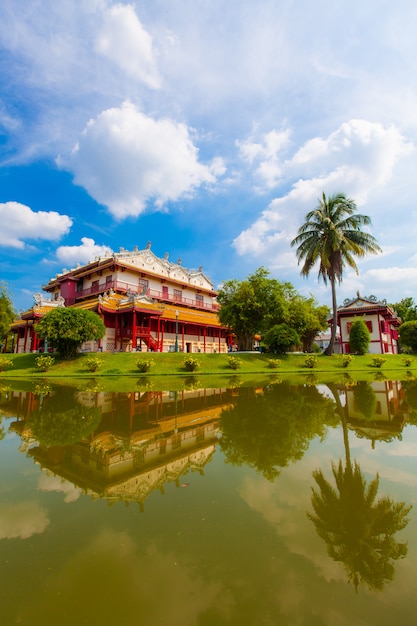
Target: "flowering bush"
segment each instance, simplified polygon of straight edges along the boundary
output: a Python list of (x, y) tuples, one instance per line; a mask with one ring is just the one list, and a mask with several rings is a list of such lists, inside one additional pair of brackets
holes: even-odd
[(147, 373), (154, 364), (154, 361), (151, 359), (139, 359), (136, 363), (138, 369), (140, 373)]
[(377, 368), (381, 368), (384, 363), (386, 362), (386, 358), (385, 358), (381, 356), (376, 356), (372, 358), (372, 366)]
[(354, 356), (351, 354), (344, 354), (340, 356), (340, 360), (342, 367), (348, 367), (350, 363), (352, 363), (354, 360)]
[(268, 359), (268, 367), (272, 369), (277, 369), (279, 366), (281, 362), (281, 360), (279, 359)]
[(7, 368), (12, 366), (13, 364), (13, 362), (9, 359), (1, 358), (0, 361), (0, 371), (5, 371)]
[(200, 367), (200, 363), (199, 362), (196, 358), (192, 357), (186, 357), (184, 360), (184, 366), (187, 371), (195, 371)]
[(405, 366), (406, 367), (410, 367), (412, 365), (413, 361), (413, 359), (411, 357), (407, 356), (405, 358), (404, 356), (402, 360)]
[(305, 357), (305, 361), (304, 363), (305, 367), (309, 368), (313, 368), (316, 367), (317, 363), (317, 356), (316, 356), (312, 354)]
[(49, 370), (51, 368), (55, 361), (54, 357), (53, 357), (49, 355), (41, 355), (36, 358), (35, 361), (36, 368), (40, 371), (45, 372)]
[(242, 365), (242, 361), (240, 358), (232, 356), (228, 356), (228, 367), (234, 370), (239, 369)]
[(102, 360), (98, 357), (88, 357), (85, 361), (86, 366), (89, 371), (94, 372), (98, 370), (102, 363)]

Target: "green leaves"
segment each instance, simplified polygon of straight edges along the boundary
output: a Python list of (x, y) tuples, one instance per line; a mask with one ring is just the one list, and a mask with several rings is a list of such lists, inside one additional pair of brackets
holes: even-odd
[(100, 317), (94, 312), (73, 307), (59, 307), (51, 311), (39, 320), (36, 326), (36, 332), (39, 337), (48, 339), (49, 344), (56, 348), (60, 354), (61, 358), (66, 359), (74, 357), (79, 347), (86, 341), (99, 339), (103, 337), (105, 333), (105, 327)]

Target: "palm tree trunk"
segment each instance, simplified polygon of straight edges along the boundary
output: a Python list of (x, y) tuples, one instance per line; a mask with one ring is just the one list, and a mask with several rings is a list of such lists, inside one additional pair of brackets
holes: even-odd
[(346, 467), (351, 473), (352, 467), (350, 451), (348, 433), (348, 427), (346, 418), (345, 409), (342, 405), (337, 389), (334, 383), (328, 383), (327, 386), (331, 392), (335, 401), (336, 407), (336, 412), (340, 418), (342, 425), (343, 438), (345, 450)]
[(338, 322), (337, 311), (336, 290), (335, 281), (335, 277), (331, 277), (330, 280), (331, 284), (332, 296), (333, 322), (332, 323), (331, 336), (329, 344), (324, 351), (324, 355), (332, 355), (334, 351), (334, 347), (336, 335), (337, 326)]

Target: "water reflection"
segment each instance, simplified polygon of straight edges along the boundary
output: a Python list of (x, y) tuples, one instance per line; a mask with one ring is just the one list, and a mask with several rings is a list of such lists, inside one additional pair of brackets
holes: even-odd
[[(361, 435), (370, 438), (374, 446), (375, 439), (387, 439), (387, 424), (396, 428), (404, 426), (404, 413), (399, 410), (401, 385), (384, 384), (360, 382), (355, 387), (344, 388), (345, 406), (341, 403), (340, 392), (333, 385), (329, 385), (335, 400), (338, 414), (341, 420), (345, 450), (345, 466), (341, 459), (337, 463), (332, 463), (332, 470), (335, 486), (326, 479), (321, 469), (316, 469), (312, 474), (318, 488), (313, 487), (311, 500), (314, 514), (308, 513), (309, 519), (314, 523), (317, 533), (325, 542), (329, 556), (344, 567), (348, 581), (352, 583), (357, 591), (360, 583), (365, 583), (369, 589), (379, 591), (394, 578), (394, 561), (407, 556), (407, 544), (395, 539), (394, 535), (405, 527), (409, 521), (408, 515), (412, 507), (404, 502), (396, 502), (388, 497), (377, 498), (379, 475), (367, 483), (357, 461), (352, 462), (348, 434), (348, 421), (357, 432), (357, 422), (373, 423), (372, 431), (361, 429)], [(376, 430), (382, 421), (383, 425), (382, 433), (377, 437)]]
[(337, 422), (334, 412), (334, 403), (314, 386), (298, 386), (285, 382), (258, 389), (241, 388), (234, 404), (222, 412), (220, 427), (222, 432), (220, 446), (228, 462), (238, 465), (245, 464), (255, 468), (268, 480), (273, 480), (280, 474), (280, 470), (291, 462), (301, 459), (313, 438), (317, 436), (323, 437), (328, 426), (335, 426)]
[(232, 392), (225, 389), (195, 389), (180, 392), (148, 391), (125, 393), (111, 393), (82, 391), (66, 388), (53, 391), (48, 387), (37, 388), (32, 392), (11, 393), (11, 403), (20, 419), (10, 425), (22, 438), (21, 450), (31, 456), (44, 468), (70, 481), (85, 492), (95, 497), (105, 498), (110, 504), (118, 501), (137, 502), (142, 510), (144, 501), (153, 490), (158, 489), (163, 493), (166, 483), (174, 482), (181, 487), (180, 477), (190, 470), (202, 472), (213, 454), (219, 435), (218, 423), (221, 412), (231, 404)]
[(364, 583), (371, 589), (380, 591), (386, 583), (391, 582), (394, 575), (394, 567), (393, 562), (408, 555), (406, 542), (397, 541), (393, 536), (405, 527), (409, 520), (407, 516), (412, 507), (402, 502), (395, 502), (386, 496), (376, 500), (379, 483), (379, 475), (367, 483), (357, 462), (344, 465), (340, 459), (338, 464), (332, 464), (332, 471), (336, 488), (325, 478), (322, 470), (317, 470), (312, 474), (319, 489), (313, 488), (312, 503), (315, 515), (307, 514), (313, 522), (320, 537), (325, 541), (328, 555), (334, 560), (343, 564), (349, 582), (353, 582), (356, 591), (360, 583)]
[[(345, 378), (345, 384), (315, 386), (309, 378), (297, 386), (274, 376), (257, 388), (248, 388), (244, 376), (226, 380), (222, 389), (201, 389), (198, 376), (188, 378), (183, 392), (155, 390), (153, 378), (133, 384), (129, 393), (105, 393), (102, 379), (91, 380), (78, 390), (60, 389), (49, 382), (20, 384), (25, 391), (2, 390), (0, 408), (7, 437), (0, 444), (0, 536), (5, 579), (0, 591), (0, 623), (45, 626), (52, 624), (161, 624), (246, 626), (280, 624), (320, 625), (338, 623), (389, 626), (395, 621), (405, 626), (413, 625), (417, 604), (414, 587), (417, 568), (416, 520), (407, 504), (415, 499), (417, 435), (412, 419), (417, 391), (411, 379), (404, 385), (391, 381), (370, 383), (370, 389)], [(369, 592), (384, 586), (385, 594)]]

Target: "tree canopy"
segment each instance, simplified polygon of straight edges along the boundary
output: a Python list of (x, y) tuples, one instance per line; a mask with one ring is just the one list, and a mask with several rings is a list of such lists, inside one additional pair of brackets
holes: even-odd
[(399, 317), (401, 318), (402, 322), (413, 321), (417, 320), (417, 305), (412, 297), (406, 297), (399, 302), (388, 305), (393, 308), (396, 312)]
[(405, 349), (411, 349), (412, 352), (417, 352), (417, 321), (407, 321), (402, 324), (399, 328), (399, 338), (401, 346)]
[(0, 343), (3, 343), (5, 337), (7, 333), (10, 329), (11, 324), (16, 315), (13, 305), (10, 293), (9, 292), (6, 283), (0, 281)]
[(103, 337), (105, 333), (105, 327), (99, 315), (91, 311), (69, 307), (60, 307), (52, 310), (39, 320), (36, 326), (36, 332), (39, 337), (48, 339), (49, 344), (56, 348), (63, 359), (71, 358), (75, 356), (78, 348), (86, 341), (99, 339)]
[(221, 323), (231, 328), (238, 338), (239, 348), (243, 350), (252, 350), (253, 342), (255, 334), (265, 335), (274, 325), (286, 324), (298, 333), (304, 350), (309, 351), (318, 332), (327, 328), (327, 321), (329, 310), (327, 306), (319, 306), (312, 296), (307, 298), (300, 295), (290, 282), (282, 282), (270, 277), (269, 272), (262, 267), (243, 281), (231, 280), (225, 282), (219, 292), (217, 299), (221, 306), (219, 316)]
[(369, 253), (376, 253), (381, 251), (373, 236), (360, 229), (371, 224), (370, 217), (356, 213), (356, 205), (353, 199), (348, 198), (341, 193), (326, 197), (324, 191), (317, 207), (305, 215), (305, 223), (299, 228), (297, 236), (292, 240), (291, 245), (297, 247), (297, 254), (299, 262), (303, 261), (301, 274), (307, 277), (314, 266), (319, 263), (318, 277), (322, 279), (326, 285), (328, 280), (331, 284), (333, 317), (331, 339), (324, 353), (333, 354), (336, 333), (337, 319), (336, 281), (341, 282), (345, 265), (349, 266), (358, 273), (358, 269), (354, 257), (362, 257)]

